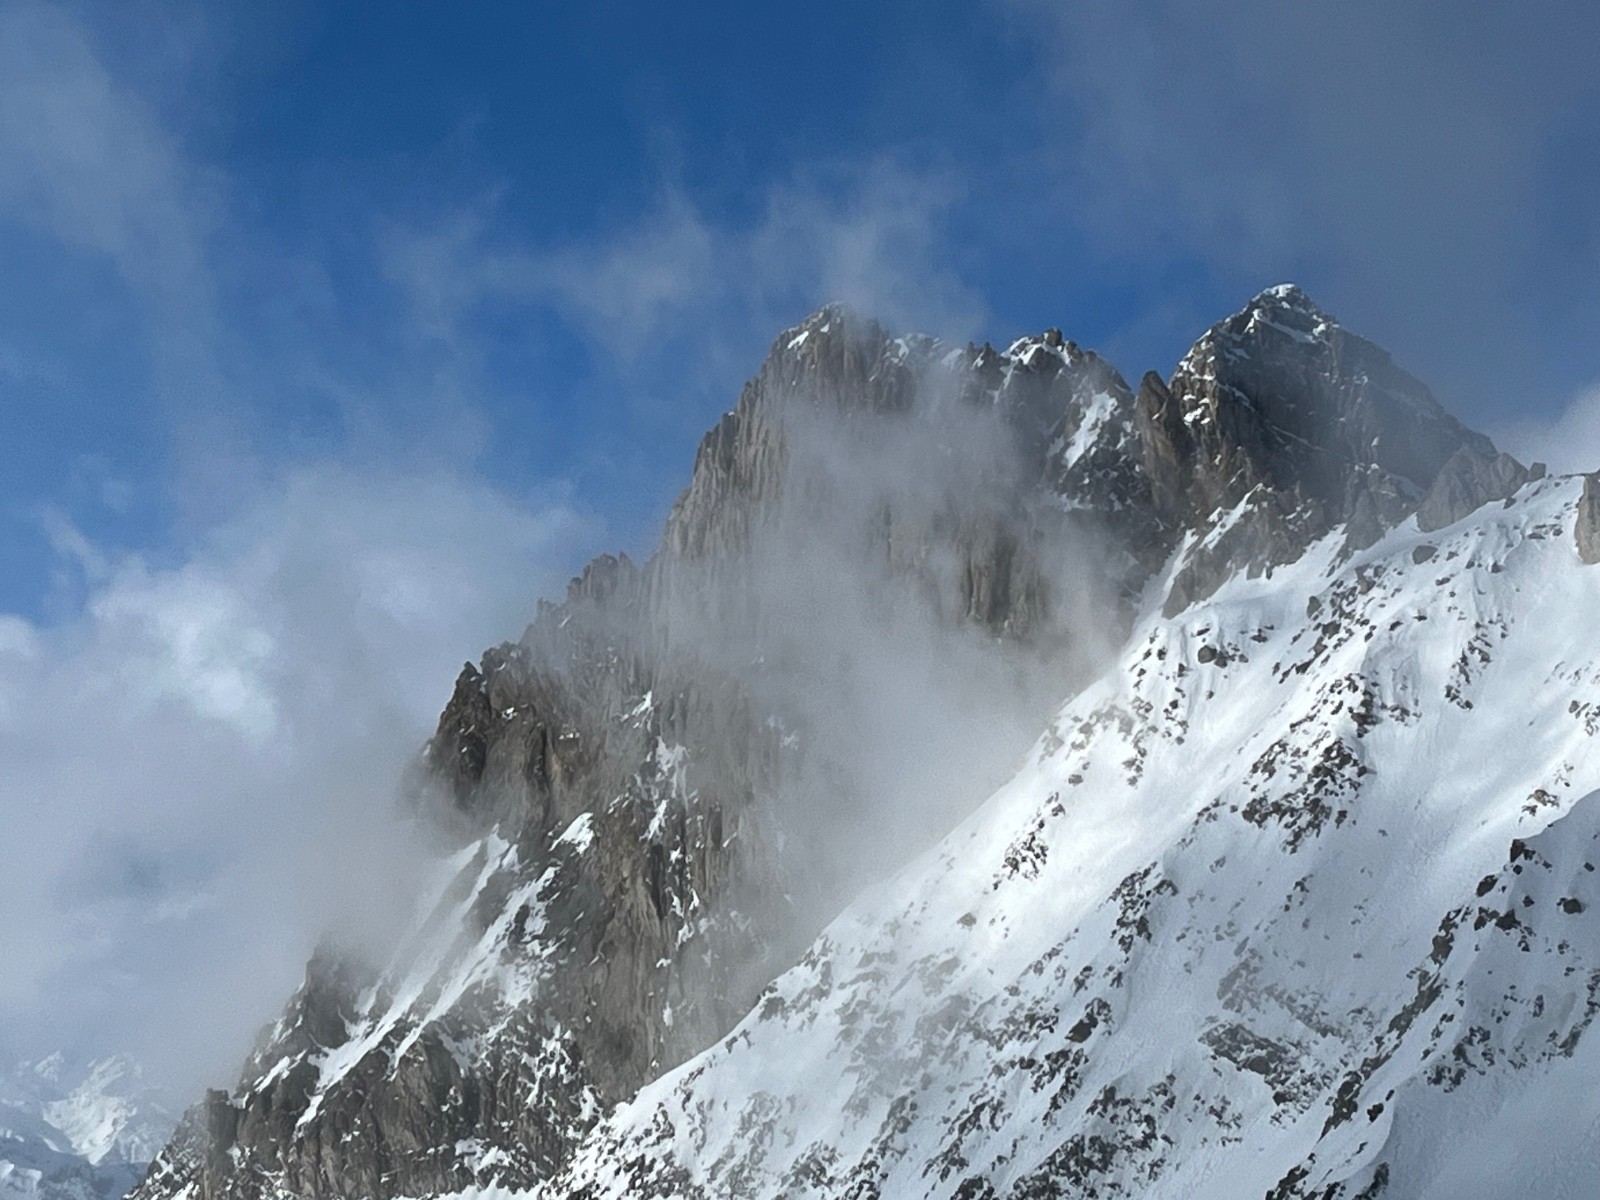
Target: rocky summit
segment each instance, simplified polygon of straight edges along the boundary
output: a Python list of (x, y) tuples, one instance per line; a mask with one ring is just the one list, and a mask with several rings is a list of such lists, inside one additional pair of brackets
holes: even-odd
[(1600, 658), (1582, 622), (1600, 599), (1600, 502), (1593, 479), (1543, 478), (1455, 420), (1387, 354), (1284, 284), (1205, 332), (1171, 375), (1129, 384), (1110, 363), (1052, 329), (999, 349), (896, 334), (839, 305), (787, 330), (701, 447), (654, 555), (598, 558), (522, 632), (464, 668), (417, 766), (408, 805), (444, 845), (407, 934), (383, 963), (326, 945), (231, 1087), (200, 1098), (133, 1194), (141, 1200), (442, 1197), (1395, 1197), (1589, 1196), (1600, 1160), (1600, 1039), (1588, 1032), (1600, 1008)]

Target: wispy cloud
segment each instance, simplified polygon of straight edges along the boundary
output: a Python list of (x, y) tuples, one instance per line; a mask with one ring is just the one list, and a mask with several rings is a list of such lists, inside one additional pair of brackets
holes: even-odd
[(1530, 418), (1514, 421), (1490, 430), (1496, 441), (1525, 462), (1542, 461), (1559, 474), (1600, 471), (1600, 384), (1584, 390), (1564, 409), (1551, 418)]
[(324, 466), (279, 477), (178, 562), (160, 565), (135, 556), (98, 564), (81, 618), (47, 629), (14, 616), (0, 617), (0, 795), (10, 852), (0, 876), (0, 1026), (40, 1047), (92, 1038), (98, 1050), (133, 1044), (190, 1087), (226, 1074), (250, 1035), (294, 986), (310, 946), (328, 925), (370, 926), (399, 903), (394, 891), (409, 859), (396, 788), (401, 772), (427, 735), (463, 657), (520, 629), (537, 594), (556, 586), (591, 529), (560, 502), (530, 503), (450, 475), (379, 477)]
[(551, 312), (580, 335), (602, 370), (646, 390), (676, 389), (693, 377), (727, 394), (753, 367), (774, 332), (828, 300), (843, 300), (894, 325), (962, 336), (982, 327), (984, 303), (948, 261), (946, 221), (963, 192), (952, 171), (887, 157), (860, 164), (807, 169), (769, 187), (748, 217), (713, 216), (677, 185), (665, 184), (653, 209), (615, 228), (558, 245), (531, 245), (506, 221), (494, 197), (430, 222), (388, 222), (380, 239), (387, 276), (407, 294), (417, 325), (442, 344), (471, 343), (473, 322), (486, 311), (528, 306)]
[[(0, 875), (0, 1039), (36, 1048), (135, 1049), (189, 1089), (228, 1076), (252, 1030), (281, 1006), (316, 938), (331, 925), (366, 927), (405, 905), (392, 894), (414, 849), (397, 814), (397, 780), (433, 724), (462, 659), (522, 629), (539, 594), (554, 591), (598, 535), (556, 482), (497, 488), (472, 477), (478, 376), (466, 360), (416, 354), (375, 373), (292, 311), (271, 332), (243, 327), (227, 296), (229, 274), (274, 257), (231, 204), (230, 179), (195, 156), (146, 94), (115, 69), (82, 11), (25, 1), (0, 7), (0, 226), (119, 290), (136, 349), (151, 365), (155, 404), (147, 418), (174, 448), (175, 472), (150, 468), (136, 480), (100, 453), (65, 460), (56, 500), (6, 499), (36, 513), (62, 603), (51, 623), (0, 612), (0, 817), (11, 853)], [(149, 547), (131, 551), (100, 541), (80, 514), (127, 505), (130, 492), (167, 487), (180, 503), (177, 529), (148, 531)], [(336, 464), (291, 429), (270, 440), (257, 436), (309, 392), (344, 416), (347, 454)], [(13, 377), (77, 387), (70, 374), (13, 353), (0, 360)], [(419, 339), (416, 327), (388, 331), (402, 347)], [(327, 290), (324, 315), (344, 301)]]
[(220, 222), (226, 187), (222, 175), (195, 162), (142, 96), (118, 82), (97, 53), (90, 28), (67, 8), (19, 0), (0, 9), (0, 196), (0, 215), (79, 251), (103, 257), (143, 306), (158, 348), (186, 373), (198, 368), (216, 329), (207, 244)]
[[(530, 317), (556, 322), (590, 361), (572, 376), (588, 394), (619, 393), (682, 433), (686, 468), (697, 427), (730, 401), (777, 329), (828, 299), (845, 299), (896, 323), (962, 334), (981, 324), (983, 305), (946, 256), (945, 223), (964, 193), (953, 169), (892, 157), (796, 169), (729, 216), (667, 180), (650, 210), (555, 244), (532, 239), (493, 196), (434, 213), (366, 211), (339, 243), (366, 271), (356, 290), (305, 246), (280, 246), (251, 226), (227, 172), (203, 159), (108, 47), (93, 11), (22, 0), (0, 7), (0, 228), (115, 292), (136, 358), (150, 363), (154, 412), (178, 466), (129, 478), (128, 463), (99, 456), (66, 459), (58, 497), (30, 499), (65, 601), (53, 623), (0, 612), (0, 817), (14, 852), (0, 874), (0, 1035), (42, 1049), (89, 1039), (91, 1051), (130, 1043), (187, 1086), (226, 1077), (250, 1031), (279, 1008), (321, 930), (403, 909), (392, 893), (410, 849), (394, 811), (396, 779), (431, 728), (461, 660), (521, 629), (539, 595), (554, 593), (597, 533), (555, 481), (494, 488), (471, 475), (502, 407), (529, 387), (496, 368), (494, 330)], [(179, 519), (134, 551), (105, 542), (84, 514), (166, 486), (178, 500)], [(65, 388), (84, 386), (71, 372), (18, 351), (0, 352), (0, 373)], [(256, 269), (273, 287), (242, 315), (237, 277)], [(264, 438), (283, 414), (303, 411), (336, 427), (319, 439), (293, 422)], [(196, 71), (207, 46), (185, 42), (171, 68)]]

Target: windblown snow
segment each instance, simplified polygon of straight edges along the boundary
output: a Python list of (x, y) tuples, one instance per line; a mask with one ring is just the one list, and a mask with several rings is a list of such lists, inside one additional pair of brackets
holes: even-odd
[[(728, 482), (779, 457), (761, 438), (763, 387), (790, 376), (865, 387), (865, 405), (900, 411), (894, 364), (915, 357), (962, 366), (961, 401), (1002, 415), (1039, 451), (1050, 518), (1103, 517), (1106, 554), (1063, 550), (1047, 570), (1113, 573), (1119, 620), (1099, 676), (1067, 697), (1015, 773), (945, 838), (847, 906), (798, 959), (748, 899), (784, 900), (785, 873), (720, 852), (764, 843), (745, 803), (767, 780), (741, 743), (726, 781), (700, 770), (748, 720), (789, 750), (786, 726), (724, 696), (707, 673), (644, 672), (610, 624), (671, 577), (606, 556), (572, 586), (587, 601), (574, 674), (541, 676), (531, 634), (464, 669), (435, 742), (482, 822), (419, 895), (418, 919), (387, 968), (373, 973), (319, 953), (280, 1023), (266, 1034), (234, 1094), (208, 1093), (137, 1193), (148, 1200), (423, 1194), (492, 1198), (904, 1197), (1380, 1200), (1593, 1197), (1600, 1172), (1600, 1041), (1589, 1033), (1600, 1006), (1600, 651), (1585, 618), (1600, 608), (1600, 570), (1584, 566), (1577, 535), (1600, 541), (1600, 480), (1544, 479), (1453, 422), (1416, 381), (1285, 285), (1205, 335), (1169, 385), (1148, 376), (1138, 392), (1059, 333), (945, 355), (933, 341), (822, 340), (842, 309), (811, 317), (704, 445), (673, 546), (741, 547), (739, 538), (700, 517), (728, 503), (738, 532), (765, 488)], [(1035, 529), (1018, 526), (1000, 558), (961, 560), (999, 589)], [(976, 704), (956, 750), (995, 744), (996, 718)], [(907, 816), (899, 865), (937, 836)], [(913, 773), (874, 740), (872, 780)], [(503, 784), (530, 819), (493, 824)], [(1417, 453), (1366, 454), (1380, 435)]]

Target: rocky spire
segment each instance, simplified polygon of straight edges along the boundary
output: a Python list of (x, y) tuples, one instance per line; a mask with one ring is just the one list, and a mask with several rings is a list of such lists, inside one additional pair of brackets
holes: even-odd
[(1585, 477), (1575, 525), (1575, 540), (1581, 561), (1587, 565), (1600, 564), (1600, 474), (1590, 474)]

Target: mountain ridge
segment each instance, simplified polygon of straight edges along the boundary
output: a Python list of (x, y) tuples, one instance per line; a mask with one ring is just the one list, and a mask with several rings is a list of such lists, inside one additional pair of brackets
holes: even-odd
[[(1561, 1159), (1531, 1164), (1489, 1115), (1508, 1072), (1594, 1062), (1600, 962), (1592, 929), (1597, 854), (1596, 661), (1579, 628), (1553, 620), (1600, 587), (1570, 542), (1578, 480), (1537, 482), (1510, 507), (1488, 509), (1438, 534), (1405, 527), (1345, 560), (1334, 535), (1272, 580), (1238, 578), (1175, 621), (1150, 613), (1117, 667), (1063, 709), (1017, 777), (935, 852), (841, 916), (724, 1041), (617, 1110), (544, 1195), (1359, 1196), (1500, 1196), (1514, 1183), (1542, 1196), (1582, 1195), (1600, 1147), (1581, 1116), (1595, 1107), (1575, 1091)], [(1437, 1181), (1389, 1149), (1391, 1136), (1462, 1154), (1449, 1129), (1469, 1114), (1495, 1168), (1474, 1182), (1460, 1169)], [(1426, 762), (1409, 755), (1418, 728), (1445, 744)], [(1485, 757), (1478, 744), (1511, 747), (1506, 731), (1536, 750)], [(1392, 652), (1427, 628), (1425, 661)], [(1508, 689), (1513, 698), (1485, 723), (1486, 697)], [(1456, 1113), (1447, 1097), (1474, 1088), (1477, 1099)]]
[[(1260, 586), (1313, 549), (1348, 564), (1414, 516), (1443, 527), (1513, 493), (1536, 475), (1457, 423), (1377, 346), (1345, 331), (1293, 286), (1276, 287), (1205, 333), (1167, 381), (1147, 374), (1136, 392), (1108, 363), (1051, 330), (998, 349), (897, 336), (835, 304), (779, 335), (765, 364), (698, 448), (693, 474), (648, 562), (602, 555), (571, 583), (564, 604), (543, 603), (526, 633), (465, 667), (425, 754), (418, 804), (458, 840), (454, 872), (393, 964), (373, 971), (321, 958), (232, 1091), (210, 1093), (135, 1194), (142, 1198), (437, 1194), (474, 1186), (537, 1187), (561, 1175), (602, 1117), (678, 1064), (711, 1051), (849, 895), (884, 865), (929, 845), (1007, 775), (1053, 705), (1099, 676), (1140, 621), (1172, 620), (1230, 586)], [(908, 810), (902, 793), (943, 787), (954, 795)], [(1244, 653), (1214, 646), (1206, 668)]]

